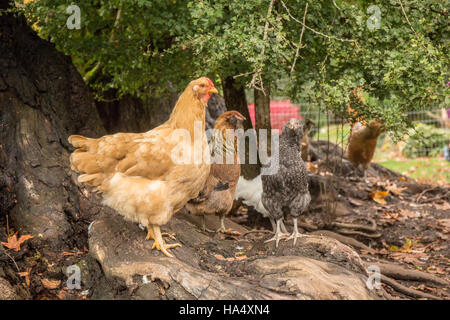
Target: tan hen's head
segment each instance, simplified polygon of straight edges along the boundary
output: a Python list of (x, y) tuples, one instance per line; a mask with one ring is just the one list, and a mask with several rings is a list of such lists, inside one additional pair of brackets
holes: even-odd
[(218, 93), (218, 92), (213, 83), (209, 78), (205, 77), (200, 78), (192, 81), (189, 85), (190, 88), (192, 88), (194, 96), (199, 99), (200, 99), (204, 102), (207, 103), (212, 93)]

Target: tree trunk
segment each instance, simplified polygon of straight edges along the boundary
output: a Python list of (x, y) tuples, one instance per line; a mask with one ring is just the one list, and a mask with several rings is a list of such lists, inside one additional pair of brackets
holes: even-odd
[[(259, 138), (260, 133), (260, 129), (267, 130), (267, 149), (268, 155), (270, 155), (271, 145), (271, 133), (270, 110), (270, 87), (267, 83), (265, 90), (265, 93), (259, 90), (254, 89), (255, 121), (255, 128), (257, 131)], [(260, 138), (260, 143), (264, 142)]]
[(168, 90), (165, 96), (158, 98), (149, 98), (145, 100), (130, 96), (125, 96), (120, 99), (106, 102), (104, 101), (95, 101), (97, 109), (107, 133), (128, 132), (146, 132), (168, 120), (169, 116), (178, 98), (178, 93)]
[[(235, 110), (241, 113), (246, 119), (244, 122), (244, 128), (245, 130), (253, 128), (250, 116), (248, 109), (248, 106), (244, 88), (237, 85), (235, 79), (229, 75), (223, 82), (223, 89), (225, 102), (228, 110)], [(249, 164), (249, 143), (246, 143), (245, 154), (245, 163), (241, 165), (241, 172), (245, 179), (252, 179), (260, 174), (260, 166), (259, 159), (257, 164)]]
[(223, 89), (225, 102), (228, 110), (235, 110), (241, 113), (246, 119), (244, 122), (244, 126), (245, 130), (253, 128), (248, 109), (248, 106), (244, 87), (238, 85), (233, 77), (229, 76), (223, 82)]
[[(105, 133), (90, 93), (70, 59), (57, 51), (53, 45), (41, 39), (27, 25), (23, 17), (15, 17), (10, 14), (2, 14), (0, 18), (0, 183), (1, 214), (10, 214), (14, 229), (35, 235), (35, 241), (45, 240), (49, 243), (60, 243), (65, 240), (70, 240), (74, 230), (71, 222), (80, 220), (95, 211), (89, 201), (83, 202), (86, 198), (75, 183), (68, 159), (70, 150), (67, 138), (70, 134), (78, 133), (90, 136), (99, 136)], [(0, 7), (4, 8), (8, 6), (8, 1), (1, 1)]]

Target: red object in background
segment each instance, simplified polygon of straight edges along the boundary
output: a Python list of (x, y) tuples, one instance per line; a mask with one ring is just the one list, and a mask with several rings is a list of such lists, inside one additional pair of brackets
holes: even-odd
[[(272, 129), (277, 129), (281, 130), (285, 123), (291, 118), (302, 119), (300, 112), (300, 106), (292, 104), (290, 100), (283, 100), (279, 101), (270, 101), (270, 107), (271, 125)], [(249, 104), (248, 107), (249, 112), (253, 127), (255, 126), (255, 109), (254, 104)]]

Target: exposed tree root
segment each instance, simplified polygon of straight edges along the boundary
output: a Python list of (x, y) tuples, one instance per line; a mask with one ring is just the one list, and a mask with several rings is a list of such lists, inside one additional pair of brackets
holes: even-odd
[(407, 295), (414, 298), (423, 298), (435, 300), (443, 300), (442, 298), (426, 293), (413, 289), (407, 287), (397, 282), (397, 281), (382, 274), (381, 277), (381, 281), (386, 284), (393, 288), (395, 290), (399, 292)]
[[(376, 232), (377, 227), (376, 221), (373, 219), (368, 218), (370, 225), (349, 224), (345, 223), (335, 222), (331, 225), (336, 228), (335, 231), (341, 234), (348, 235), (357, 235), (362, 236), (368, 238), (377, 238), (381, 237), (381, 233), (380, 233)], [(375, 232), (377, 233), (368, 233), (360, 231), (356, 231), (358, 230), (365, 230), (371, 232)]]
[(337, 229), (339, 230), (334, 230), (337, 232), (344, 235), (357, 235), (372, 239), (379, 238), (381, 237), (381, 233), (377, 233), (373, 234), (366, 233), (361, 231), (351, 230)]
[[(429, 188), (422, 191), (418, 196), (416, 200), (416, 203), (420, 203), (421, 197), (422, 198), (425, 194), (425, 193), (437, 190), (442, 190), (443, 192), (446, 190), (439, 186), (434, 186), (436, 187)], [(431, 201), (439, 200), (445, 198), (449, 195), (450, 195), (450, 192), (447, 191), (446, 193), (442, 194), (432, 198), (426, 199), (422, 201), (421, 202), (422, 203), (433, 202)]]
[(439, 200), (446, 199), (449, 195), (450, 197), (450, 192), (447, 192), (447, 193), (431, 198), (423, 200), (423, 201), (420, 202), (422, 203), (426, 203), (433, 202), (437, 200)]
[(338, 222), (334, 222), (333, 225), (334, 226), (340, 228), (353, 229), (360, 230), (364, 230), (374, 232), (377, 230), (377, 225), (375, 220), (370, 218), (367, 220), (370, 222), (370, 226), (364, 225), (354, 224), (350, 224)]
[(315, 231), (319, 228), (317, 226), (309, 224), (308, 223), (299, 221), (298, 224), (298, 226), (305, 229), (309, 231)]
[(424, 190), (420, 193), (416, 199), (416, 203), (419, 203), (420, 199), (422, 198), (424, 194), (428, 192), (436, 189), (438, 187), (432, 187), (434, 188), (429, 188)]
[(372, 265), (378, 265), (382, 274), (393, 278), (399, 280), (407, 280), (425, 282), (429, 282), (437, 284), (444, 286), (449, 286), (450, 284), (449, 282), (434, 275), (423, 272), (417, 270), (413, 270), (407, 269), (401, 266), (387, 262), (379, 262), (375, 263), (369, 263)]
[(337, 240), (345, 244), (352, 246), (356, 248), (365, 250), (366, 251), (371, 253), (375, 253), (375, 250), (356, 240), (352, 238), (341, 235), (331, 231), (325, 230), (320, 230), (310, 233), (312, 234), (326, 236)]

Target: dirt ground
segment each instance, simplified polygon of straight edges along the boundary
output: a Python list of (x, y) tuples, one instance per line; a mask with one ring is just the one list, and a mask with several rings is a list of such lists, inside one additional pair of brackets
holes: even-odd
[[(450, 224), (450, 195), (448, 187), (419, 184), (412, 180), (372, 165), (366, 181), (354, 172), (339, 177), (333, 184), (336, 194), (334, 205), (327, 207), (328, 200), (315, 199), (308, 212), (301, 219), (301, 231), (306, 233), (327, 230), (357, 240), (356, 244), (346, 243), (356, 249), (366, 264), (377, 261), (397, 264), (409, 270), (419, 270), (450, 282), (450, 250), (449, 246)], [(16, 250), (0, 246), (0, 277), (8, 280), (20, 299), (109, 299), (160, 298), (138, 292), (131, 292), (122, 279), (107, 279), (100, 264), (89, 254), (88, 229), (91, 219), (76, 222), (78, 232), (66, 247), (52, 247), (35, 239), (24, 240)], [(269, 221), (254, 210), (243, 205), (237, 205), (229, 218), (241, 235), (210, 234), (204, 231), (205, 243), (196, 252), (201, 270), (219, 272), (234, 277), (241, 277), (246, 271), (241, 267), (240, 260), (250, 261), (265, 256), (295, 255), (298, 250), (305, 251), (300, 240), (295, 248), (283, 241), (278, 249), (265, 246), (263, 240), (269, 238), (271, 227)], [(444, 299), (450, 299), (450, 287), (417, 280), (406, 279), (395, 279), (403, 286)], [(68, 290), (65, 284), (67, 277), (63, 270), (74, 264), (78, 264), (84, 276), (84, 284), (93, 290)], [(8, 243), (8, 236), (16, 232), (21, 235), (21, 230), (13, 230), (6, 216), (0, 220), (0, 241)], [(383, 287), (393, 298), (408, 299), (418, 298), (398, 291), (383, 282)], [(335, 223), (359, 224), (370, 228), (353, 229)], [(162, 229), (172, 232), (177, 221)], [(310, 170), (315, 171), (322, 166), (319, 160)], [(327, 177), (327, 169), (315, 173)], [(372, 231), (369, 225), (376, 222), (376, 230)], [(290, 220), (286, 219), (287, 229), (292, 227)], [(242, 247), (242, 253), (236, 254), (236, 247)]]
[[(381, 260), (395, 263), (412, 270), (418, 270), (437, 276), (450, 281), (450, 248), (449, 244), (450, 230), (450, 186), (441, 186), (420, 184), (409, 178), (399, 175), (386, 176), (375, 170), (371, 170), (366, 181), (354, 174), (339, 180), (338, 184), (339, 193), (336, 213), (330, 217), (325, 213), (312, 209), (305, 215), (301, 221), (312, 226), (320, 226), (325, 229), (335, 229), (330, 225), (324, 225), (324, 221), (331, 220), (349, 224), (357, 224), (368, 225), (371, 220), (375, 222), (377, 227), (375, 235), (368, 232), (361, 232), (366, 234), (352, 234), (355, 230), (342, 230), (347, 237), (352, 237), (373, 250), (369, 252), (363, 249), (359, 249), (362, 259), (368, 262)], [(237, 214), (233, 215), (234, 220), (253, 229), (265, 228), (270, 230), (270, 222), (251, 208), (241, 208), (243, 215)], [(450, 287), (437, 289), (425, 283), (418, 283), (414, 281), (400, 280), (404, 285), (418, 290), (436, 295), (444, 299), (450, 299)], [(379, 203), (372, 198), (375, 192), (392, 190), (384, 199), (385, 203)], [(386, 290), (396, 297), (407, 299), (411, 298), (393, 290), (388, 286), (384, 285)]]

